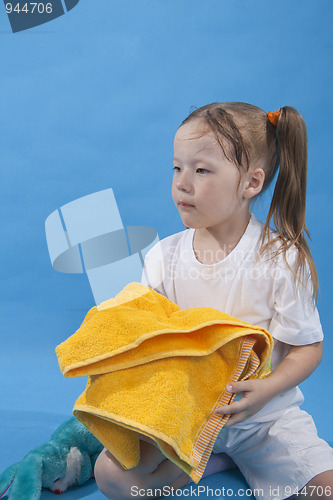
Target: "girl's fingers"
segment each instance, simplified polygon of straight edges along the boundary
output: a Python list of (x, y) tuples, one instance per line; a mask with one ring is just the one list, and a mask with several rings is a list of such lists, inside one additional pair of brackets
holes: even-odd
[(236, 414), (232, 416), (229, 418), (224, 426), (224, 427), (228, 427), (241, 422), (245, 420), (247, 418), (240, 413)]
[(226, 405), (216, 408), (213, 413), (216, 414), (232, 414), (241, 412), (244, 408), (244, 404), (242, 400), (242, 399), (238, 401), (230, 404), (231, 405)]
[(226, 389), (231, 393), (235, 393), (244, 392), (252, 390), (252, 382), (254, 381), (248, 380), (246, 381), (235, 382), (228, 384), (227, 383)]
[(230, 412), (230, 406), (223, 406), (218, 408), (217, 408), (212, 412), (215, 414), (223, 415), (226, 414), (231, 414), (232, 412), (232, 408)]

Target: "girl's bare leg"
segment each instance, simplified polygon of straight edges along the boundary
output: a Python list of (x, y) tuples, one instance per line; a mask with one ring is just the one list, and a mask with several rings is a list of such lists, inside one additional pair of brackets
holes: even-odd
[(329, 470), (318, 475), (313, 478), (304, 488), (297, 496), (298, 499), (302, 498), (304, 500), (306, 499), (317, 500), (333, 499), (333, 470)]
[[(95, 477), (99, 490), (110, 500), (132, 500), (136, 496), (142, 499), (147, 498), (157, 498), (162, 495), (159, 491), (165, 486), (176, 489), (181, 487), (188, 483), (189, 476), (173, 463), (165, 457), (159, 449), (151, 442), (146, 441), (140, 441), (140, 461), (137, 467), (129, 470), (124, 469), (116, 459), (112, 456), (108, 450), (104, 449), (97, 459), (95, 467)], [(157, 490), (156, 495), (152, 496), (152, 492), (145, 493), (148, 490)]]

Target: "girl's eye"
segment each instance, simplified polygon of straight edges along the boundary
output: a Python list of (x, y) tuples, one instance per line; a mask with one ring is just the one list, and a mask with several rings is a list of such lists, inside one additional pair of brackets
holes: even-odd
[(180, 172), (180, 167), (176, 166), (173, 166), (173, 170), (176, 172)]
[(202, 168), (198, 168), (197, 171), (197, 173), (202, 174), (203, 174), (210, 172), (206, 169)]

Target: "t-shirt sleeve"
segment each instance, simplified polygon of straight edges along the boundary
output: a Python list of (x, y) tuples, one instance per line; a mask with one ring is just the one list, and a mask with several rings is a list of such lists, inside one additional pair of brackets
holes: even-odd
[(294, 282), (294, 277), (290, 270), (286, 265), (278, 268), (276, 280), (277, 285), (275, 289), (274, 300), (274, 309), (275, 311), (270, 324), (269, 331), (275, 339), (290, 345), (305, 345), (321, 341), (323, 338), (323, 333), (318, 311), (313, 302), (312, 297), (312, 286), (310, 278), (306, 286), (299, 284), (296, 289)]
[(164, 260), (160, 242), (158, 242), (147, 254), (145, 258), (144, 263), (141, 281), (142, 284), (151, 288), (165, 296), (166, 295), (163, 282), (164, 274)]

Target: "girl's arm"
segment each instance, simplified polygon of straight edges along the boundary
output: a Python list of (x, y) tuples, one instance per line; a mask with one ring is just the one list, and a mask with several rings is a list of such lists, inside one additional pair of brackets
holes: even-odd
[(232, 414), (225, 426), (227, 427), (246, 420), (261, 409), (274, 397), (296, 386), (303, 381), (308, 378), (320, 363), (322, 358), (322, 342), (315, 343), (301, 346), (291, 346), (289, 352), (273, 372), (266, 379), (258, 379), (236, 382), (231, 384), (226, 388), (233, 393), (243, 393), (243, 398), (231, 404), (216, 409), (214, 413), (219, 414)]

